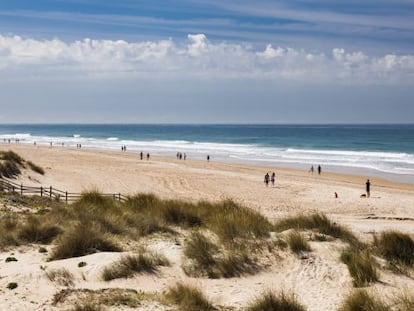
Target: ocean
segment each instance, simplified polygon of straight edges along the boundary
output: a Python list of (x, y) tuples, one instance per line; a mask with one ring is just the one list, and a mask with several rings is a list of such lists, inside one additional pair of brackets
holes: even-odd
[(50, 141), (54, 146), (75, 147), (78, 143), (84, 148), (119, 150), (125, 145), (129, 152), (149, 152), (150, 154), (175, 157), (178, 152), (186, 153), (188, 159), (206, 159), (207, 154), (214, 161), (255, 164), (308, 169), (312, 166), (322, 165), (323, 171), (343, 172), (360, 175), (377, 176), (396, 181), (414, 183), (414, 125), (163, 125), (105, 124), (81, 125), (75, 124), (45, 125), (12, 125), (2, 124), (0, 128), (0, 143), (8, 143), (9, 138), (13, 144), (17, 138), (23, 144), (50, 145)]

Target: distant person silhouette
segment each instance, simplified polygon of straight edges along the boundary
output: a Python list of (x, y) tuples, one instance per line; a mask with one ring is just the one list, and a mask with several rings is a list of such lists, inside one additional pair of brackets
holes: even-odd
[(147, 156), (147, 160), (151, 159), (150, 158), (150, 154), (148, 152), (146, 158)]
[(140, 155), (140, 159), (143, 160), (143, 152), (141, 150)]
[(207, 156), (207, 160), (209, 163), (210, 159), (210, 156), (208, 154)]
[(275, 179), (276, 175), (274, 171), (271, 176), (271, 181), (273, 187), (275, 184)]
[(313, 174), (314, 173), (314, 169), (313, 165), (312, 165), (309, 171), (310, 172)]
[(264, 177), (264, 182), (266, 186), (267, 187), (269, 183), (269, 179), (270, 179), (269, 173), (266, 173)]
[(318, 173), (320, 176), (321, 172), (321, 167), (322, 166), (318, 165)]
[(366, 184), (366, 193), (368, 199), (370, 196), (370, 190), (371, 184), (369, 179), (367, 179)]

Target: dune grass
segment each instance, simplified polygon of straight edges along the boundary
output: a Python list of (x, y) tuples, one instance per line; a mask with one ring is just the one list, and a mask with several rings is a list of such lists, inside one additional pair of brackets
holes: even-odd
[(133, 255), (129, 255), (123, 256), (120, 260), (105, 268), (102, 273), (102, 280), (108, 281), (119, 278), (128, 278), (133, 276), (138, 273), (153, 273), (157, 271), (158, 266), (169, 266), (169, 261), (165, 257), (159, 254), (148, 251), (148, 250), (143, 249), (137, 254)]
[(206, 276), (210, 278), (227, 278), (240, 276), (246, 274), (252, 274), (259, 270), (259, 268), (255, 261), (251, 259), (246, 250), (234, 248), (227, 248), (227, 249), (220, 247), (205, 236), (198, 232), (193, 232), (186, 241), (184, 247), (184, 255), (190, 259), (191, 259), (193, 264), (184, 268), (184, 271), (191, 276)]
[(266, 291), (253, 301), (249, 305), (246, 309), (248, 311), (306, 311), (305, 307), (298, 302), (294, 295), (288, 295), (282, 292), (277, 295), (270, 291)]
[(25, 167), (26, 162), (30, 168), (34, 171), (40, 174), (44, 175), (44, 170), (40, 167), (29, 161), (27, 162), (20, 156), (16, 153), (12, 151), (0, 151), (0, 177), (14, 178), (21, 174), (21, 169)]
[(375, 282), (379, 280), (379, 275), (377, 271), (375, 262), (368, 251), (362, 251), (350, 248), (343, 251), (341, 255), (341, 261), (347, 265), (350, 274), (353, 279), (353, 283), (355, 287), (360, 287), (368, 285), (370, 283)]
[(179, 283), (174, 286), (170, 287), (165, 294), (165, 299), (170, 302), (179, 306), (180, 310), (185, 311), (204, 311), (217, 310), (213, 305), (204, 295), (200, 290), (195, 287)]
[(401, 232), (395, 231), (387, 231), (382, 233), (378, 236), (374, 236), (374, 245), (379, 255), (383, 256), (390, 262), (410, 267), (414, 266), (414, 240), (407, 234)]
[(66, 229), (62, 235), (58, 238), (57, 245), (53, 250), (50, 259), (53, 260), (77, 257), (94, 253), (98, 251), (112, 251), (116, 252), (121, 251), (121, 247), (114, 242), (95, 226), (90, 223), (82, 223), (80, 222)]
[(44, 169), (41, 167), (37, 165), (30, 161), (28, 161), (26, 162), (30, 169), (35, 172), (41, 175), (44, 175), (45, 173)]
[(64, 268), (59, 268), (61, 269), (48, 270), (46, 271), (46, 275), (49, 280), (58, 284), (62, 286), (71, 287), (74, 285), (74, 277), (72, 273), (66, 269)]
[(299, 215), (285, 218), (280, 220), (276, 222), (274, 226), (276, 230), (281, 231), (292, 229), (305, 230), (303, 229), (316, 230), (322, 234), (336, 238), (348, 243), (352, 246), (358, 248), (363, 248), (363, 245), (352, 232), (343, 226), (331, 221), (327, 216), (321, 213), (315, 213), (307, 215)]
[(290, 248), (294, 253), (298, 254), (302, 252), (306, 252), (311, 250), (311, 248), (308, 242), (298, 230), (293, 230), (288, 234), (287, 238), (287, 242)]
[(36, 242), (49, 244), (61, 231), (60, 227), (56, 225), (52, 222), (44, 217), (37, 217), (33, 215), (29, 215), (24, 223), (18, 228), (17, 233), (18, 238), (24, 241), (32, 243)]
[(390, 311), (392, 310), (390, 306), (382, 301), (379, 297), (370, 294), (365, 290), (356, 290), (349, 295), (342, 303), (338, 310), (339, 311)]
[(10, 246), (16, 246), (20, 244), (20, 242), (17, 237), (16, 232), (15, 232), (18, 225), (18, 220), (16, 216), (12, 215), (5, 215), (2, 217), (0, 217), (0, 250), (4, 249)]

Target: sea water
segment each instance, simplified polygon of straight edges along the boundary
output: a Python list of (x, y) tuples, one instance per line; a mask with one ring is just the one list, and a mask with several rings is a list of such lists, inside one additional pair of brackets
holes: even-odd
[(17, 139), (23, 144), (49, 145), (71, 147), (81, 144), (83, 148), (91, 148), (113, 150), (120, 150), (123, 145), (131, 152), (143, 152), (155, 155), (176, 157), (177, 152), (186, 153), (188, 159), (205, 159), (208, 154), (212, 160), (299, 168), (307, 169), (321, 165), (323, 170), (351, 173), (370, 176), (375, 175), (397, 181), (414, 182), (414, 125), (160, 125), (108, 124), (79, 125), (75, 124), (43, 125), (10, 125), (2, 124), (0, 128), (0, 143), (8, 142), (9, 138), (13, 144)]

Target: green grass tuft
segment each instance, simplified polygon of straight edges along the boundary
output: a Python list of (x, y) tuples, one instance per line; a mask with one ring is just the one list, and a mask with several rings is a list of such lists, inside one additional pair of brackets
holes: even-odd
[(341, 257), (341, 261), (347, 265), (351, 276), (353, 279), (353, 283), (355, 287), (360, 287), (365, 286), (370, 283), (378, 281), (379, 277), (374, 261), (368, 251), (361, 251), (350, 248), (342, 252)]
[(62, 230), (51, 221), (44, 218), (39, 219), (39, 216), (30, 215), (26, 220), (26, 221), (23, 225), (18, 228), (17, 234), (20, 239), (24, 241), (32, 243), (36, 242), (43, 243), (50, 243)]
[(27, 163), (31, 170), (41, 175), (44, 175), (45, 173), (44, 169), (30, 161), (27, 161)]
[(292, 229), (301, 229), (318, 230), (319, 233), (333, 237), (341, 240), (348, 243), (352, 246), (358, 248), (363, 248), (363, 245), (351, 231), (344, 227), (336, 223), (331, 221), (326, 215), (319, 213), (313, 213), (315, 214), (292, 216), (294, 217), (288, 217), (278, 221), (274, 226), (276, 230), (281, 231)]
[(379, 299), (379, 297), (375, 297), (371, 295), (365, 290), (356, 290), (344, 300), (338, 311), (391, 311), (392, 309), (386, 304)]
[(204, 311), (217, 310), (207, 299), (202, 292), (198, 289), (194, 287), (179, 283), (169, 288), (165, 295), (166, 300), (179, 306), (180, 310), (185, 311)]
[(290, 248), (293, 252), (297, 254), (301, 252), (305, 252), (311, 250), (310, 246), (308, 242), (299, 231), (295, 230), (291, 232), (290, 232), (287, 237), (287, 242)]
[(396, 231), (387, 231), (380, 234), (379, 237), (375, 236), (374, 244), (379, 254), (385, 257), (388, 261), (409, 266), (414, 266), (414, 242), (412, 238), (407, 234)]
[(296, 299), (294, 295), (287, 295), (283, 292), (277, 295), (270, 291), (268, 291), (264, 293), (263, 292), (262, 296), (256, 299), (247, 307), (247, 311), (306, 311), (305, 307), (299, 303)]
[(121, 251), (121, 248), (116, 244), (106, 237), (105, 233), (100, 231), (90, 223), (77, 223), (77, 224), (68, 229), (58, 238), (57, 245), (53, 251), (50, 259), (53, 260), (82, 256), (94, 253), (98, 251), (112, 251), (116, 252)]
[(164, 266), (169, 265), (168, 260), (164, 257), (158, 254), (147, 251), (142, 250), (139, 254), (135, 255), (128, 255), (123, 257), (118, 261), (112, 264), (112, 265), (103, 269), (102, 276), (103, 280), (108, 281), (119, 278), (124, 278), (133, 277), (137, 273), (152, 273), (156, 272), (158, 266)]

